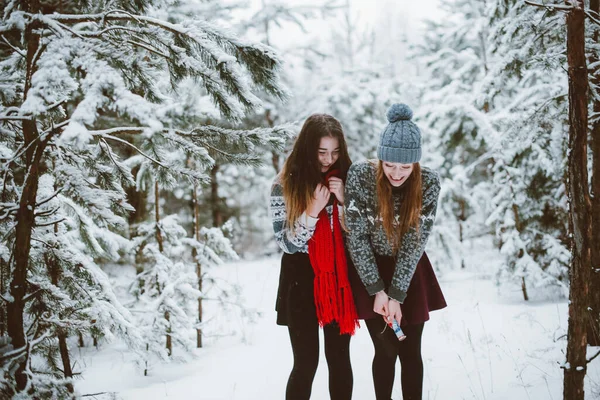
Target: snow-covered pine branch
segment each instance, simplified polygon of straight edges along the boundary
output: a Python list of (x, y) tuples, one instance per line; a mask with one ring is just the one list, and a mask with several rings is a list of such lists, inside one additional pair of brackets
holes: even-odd
[[(202, 127), (207, 111), (188, 107), (178, 94), (186, 89), (205, 93), (221, 116), (236, 121), (261, 104), (256, 92), (263, 90), (278, 99), (286, 97), (286, 90), (279, 82), (280, 60), (270, 47), (247, 42), (207, 21), (157, 17), (168, 3), (151, 1), (67, 2), (11, 2), (5, 7), (0, 26), (0, 99), (1, 201), (5, 218), (0, 221), (4, 234), (0, 248), (3, 283), (10, 286), (5, 293), (8, 334), (14, 347), (29, 349), (10, 360), (12, 367), (3, 371), (3, 393), (11, 395), (26, 391), (42, 396), (60, 392), (60, 399), (73, 395), (72, 372), (67, 343), (70, 335), (91, 335), (96, 340), (120, 336), (142, 360), (146, 360), (143, 337), (128, 311), (120, 304), (106, 275), (99, 267), (101, 262), (114, 261), (133, 250), (128, 240), (131, 186), (150, 180), (164, 188), (175, 187), (182, 176), (197, 184), (209, 181), (205, 171), (214, 164), (213, 148), (241, 161), (252, 160), (258, 144), (278, 147), (288, 134), (283, 128), (239, 135), (240, 146), (223, 149), (229, 142), (218, 135), (209, 137), (175, 134)], [(180, 276), (190, 278), (173, 286), (167, 278), (161, 290), (192, 299), (196, 282), (193, 271)], [(167, 297), (162, 303), (170, 318), (167, 337), (179, 341), (177, 322), (183, 314)], [(31, 367), (33, 357), (46, 357), (47, 363), (39, 373), (52, 375), (52, 380), (41, 379)], [(53, 335), (36, 349), (29, 345), (47, 332)], [(168, 241), (167, 230), (156, 220), (156, 233)], [(146, 256), (162, 261), (148, 240)], [(155, 323), (164, 327), (164, 321), (157, 317)]]

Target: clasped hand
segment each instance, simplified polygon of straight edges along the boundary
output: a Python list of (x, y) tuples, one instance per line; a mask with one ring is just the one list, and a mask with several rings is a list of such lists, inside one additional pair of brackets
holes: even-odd
[(375, 295), (374, 306), (373, 311), (383, 316), (386, 323), (391, 323), (394, 318), (399, 325), (401, 323), (402, 315), (401, 307), (399, 302), (395, 300), (390, 298), (385, 291), (380, 291)]

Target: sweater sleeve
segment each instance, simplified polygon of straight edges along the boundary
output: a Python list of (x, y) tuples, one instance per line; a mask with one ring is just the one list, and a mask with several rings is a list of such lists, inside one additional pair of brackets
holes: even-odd
[(287, 214), (283, 194), (283, 190), (280, 184), (276, 182), (272, 187), (270, 199), (270, 213), (276, 241), (282, 250), (286, 253), (291, 254), (299, 252), (306, 251), (306, 245), (309, 239), (313, 236), (318, 219), (310, 216), (304, 212), (295, 222), (293, 227), (286, 226)]
[(413, 226), (402, 238), (398, 252), (395, 270), (391, 286), (388, 292), (389, 297), (403, 303), (407, 295), (407, 291), (419, 261), (423, 253), (435, 220), (440, 189), (440, 182), (438, 174), (430, 171), (423, 183), (425, 190), (423, 196), (423, 201), (418, 232)]
[[(356, 269), (369, 295), (373, 295), (380, 291), (385, 289), (385, 285), (379, 274), (373, 249), (368, 234), (369, 230), (368, 227), (369, 221), (367, 217), (367, 202), (365, 197), (363, 185), (361, 184), (359, 164), (354, 164), (350, 167), (345, 188), (345, 216), (346, 226), (348, 230), (347, 239), (347, 248)], [(370, 166), (363, 164), (363, 169)]]

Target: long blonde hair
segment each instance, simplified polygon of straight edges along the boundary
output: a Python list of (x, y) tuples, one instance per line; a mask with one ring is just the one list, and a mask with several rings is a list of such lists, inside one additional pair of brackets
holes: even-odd
[(383, 168), (383, 163), (380, 159), (377, 165), (376, 181), (378, 204), (378, 214), (381, 218), (383, 227), (388, 241), (392, 247), (394, 254), (396, 254), (401, 244), (401, 240), (405, 233), (412, 227), (418, 230), (418, 226), (422, 205), (422, 188), (421, 169), (419, 163), (414, 163), (412, 173), (402, 186), (401, 201), (400, 209), (398, 215), (395, 214), (394, 201), (392, 194), (392, 186), (385, 174)]
[(325, 114), (313, 114), (307, 118), (294, 144), (293, 150), (285, 161), (280, 177), (287, 214), (286, 223), (288, 227), (293, 227), (295, 222), (308, 207), (313, 197), (314, 191), (318, 184), (322, 182), (321, 165), (318, 159), (318, 153), (321, 137), (332, 137), (338, 140), (340, 151), (338, 159), (331, 168), (339, 170), (341, 179), (345, 181), (346, 175), (351, 163), (341, 124), (332, 116)]

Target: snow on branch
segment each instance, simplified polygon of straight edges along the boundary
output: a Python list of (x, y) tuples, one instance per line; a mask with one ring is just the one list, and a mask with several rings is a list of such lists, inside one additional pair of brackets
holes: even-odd
[(5, 43), (17, 53), (21, 56), (21, 57), (26, 58), (26, 56), (24, 52), (11, 44), (6, 38), (4, 35), (0, 35), (0, 36)]
[(209, 149), (216, 154), (220, 156), (220, 158), (228, 162), (233, 163), (238, 163), (251, 166), (257, 166), (261, 164), (263, 159), (258, 155), (236, 154), (230, 153), (210, 144), (210, 143), (199, 139), (198, 143), (205, 147)]
[(133, 45), (144, 49), (163, 58), (169, 59), (169, 54), (163, 53), (161, 51), (146, 44), (142, 43), (132, 40), (127, 40), (127, 44), (128, 43)]
[[(550, 11), (559, 10), (563, 11), (567, 11), (571, 10), (575, 8), (580, 8), (579, 6), (571, 5), (549, 4), (543, 4), (537, 3), (527, 0), (524, 2), (529, 5), (545, 8)], [(600, 20), (595, 16), (588, 10), (584, 8), (584, 12), (587, 17), (593, 22), (600, 25)]]
[(144, 34), (146, 30), (138, 28), (134, 28), (118, 25), (112, 25), (98, 31), (91, 31), (80, 32), (80, 35), (84, 37), (95, 38), (99, 37), (107, 33), (114, 31), (124, 31), (132, 33)]
[(9, 298), (3, 296), (5, 295), (0, 294), (0, 299), (7, 303), (11, 303), (13, 301)]
[(97, 134), (93, 136), (98, 136), (104, 139), (113, 140), (128, 146), (144, 157), (151, 161), (155, 164), (164, 168), (169, 169), (169, 166), (162, 163), (158, 160), (152, 157), (144, 152), (133, 144), (123, 139), (119, 138), (106, 134)]
[[(270, 128), (258, 128), (251, 130), (240, 130), (224, 128), (216, 126), (199, 126), (189, 131), (165, 129), (159, 132), (164, 138), (178, 147), (201, 161), (203, 165), (210, 166), (215, 162), (206, 150), (224, 160), (229, 162), (247, 165), (260, 165), (260, 157), (255, 154), (243, 154), (248, 152), (254, 153), (257, 145), (267, 145), (279, 149), (284, 147), (286, 139), (293, 136), (295, 131), (295, 124), (283, 124)], [(171, 168), (155, 158), (145, 153), (140, 149), (128, 141), (116, 136), (121, 135), (137, 135), (146, 133), (151, 129), (148, 127), (117, 127), (101, 130), (91, 130), (87, 131), (91, 136), (107, 140), (117, 141), (133, 149), (148, 160), (161, 167)], [(222, 148), (228, 148), (233, 150), (227, 152)]]
[[(181, 54), (182, 50), (200, 51), (209, 57), (201, 57), (205, 63), (210, 61), (208, 67), (215, 67), (219, 70), (220, 76), (227, 86), (234, 85), (240, 90), (239, 100), (247, 106), (252, 106), (259, 101), (254, 98), (248, 85), (239, 75), (237, 59), (246, 67), (254, 84), (262, 84), (268, 92), (282, 99), (288, 97), (287, 91), (279, 86), (276, 77), (276, 71), (280, 69), (281, 62), (270, 47), (261, 44), (247, 43), (205, 21), (195, 20), (182, 23), (172, 23), (148, 16), (134, 15), (118, 10), (112, 10), (104, 13), (76, 15), (57, 14), (51, 15), (31, 15), (32, 20), (37, 19), (49, 26), (54, 23), (67, 24), (75, 24), (85, 22), (94, 22), (103, 24), (107, 21), (127, 21), (156, 27), (173, 34), (178, 38), (178, 46), (185, 45), (185, 49), (178, 47), (173, 44), (169, 44), (170, 56), (180, 56), (182, 61), (188, 63), (187, 67), (199, 67), (201, 63), (194, 66), (185, 54)], [(86, 32), (72, 31), (82, 37)], [(92, 35), (99, 35), (96, 31)]]
[(0, 363), (11, 358), (20, 357), (24, 354), (29, 352), (33, 348), (44, 341), (50, 336), (50, 332), (45, 332), (42, 335), (32, 340), (27, 341), (26, 345), (19, 348), (15, 349), (3, 354), (0, 358)]
[(33, 119), (31, 116), (14, 116), (4, 115), (0, 115), (0, 121), (24, 121), (29, 120), (29, 121)]
[(587, 10), (584, 10), (584, 12), (592, 22), (596, 23), (596, 24), (600, 25), (600, 20), (593, 16), (591, 12)]
[(214, 139), (227, 140), (231, 144), (235, 144), (248, 143), (274, 146), (278, 149), (282, 149), (286, 140), (294, 135), (296, 131), (296, 126), (292, 123), (279, 125), (271, 128), (257, 128), (250, 130), (239, 130), (231, 129), (215, 126), (201, 126), (186, 132), (179, 130), (174, 131), (176, 134), (184, 137), (188, 137), (193, 140), (205, 140)]
[(575, 7), (572, 5), (550, 4), (543, 4), (537, 3), (527, 0), (525, 0), (525, 3), (529, 5), (545, 8), (551, 11), (557, 10), (566, 11), (573, 9)]
[[(263, 103), (254, 93), (255, 87), (261, 87), (267, 92), (282, 100), (288, 97), (288, 91), (281, 83), (278, 75), (282, 63), (273, 49), (260, 43), (247, 42), (238, 38), (233, 34), (206, 21), (198, 19), (171, 22), (145, 15), (136, 15), (123, 10), (110, 10), (102, 13), (84, 14), (34, 14), (15, 10), (0, 25), (0, 33), (18, 30), (23, 32), (33, 23), (42, 24), (58, 41), (76, 40), (70, 44), (79, 49), (94, 46), (101, 42), (110, 47), (121, 48), (123, 43), (134, 48), (142, 49), (162, 59), (168, 68), (173, 86), (187, 76), (198, 79), (218, 106), (223, 115), (233, 120), (240, 120), (247, 110), (252, 110)], [(40, 100), (28, 102), (28, 111), (42, 111)], [(134, 75), (143, 82), (148, 82), (148, 76), (135, 70)], [(6, 120), (19, 120), (23, 118), (11, 117)], [(39, 61), (36, 53), (33, 64)], [(37, 50), (41, 54), (43, 45)]]
[[(106, 134), (101, 134), (95, 133), (94, 136), (101, 138), (101, 140), (110, 140), (118, 142), (127, 146), (133, 149), (139, 154), (156, 165), (166, 170), (173, 171), (178, 174), (186, 177), (192, 181), (196, 181), (202, 183), (206, 181), (206, 176), (200, 174), (195, 171), (185, 168), (177, 168), (171, 165), (168, 165), (153, 157), (149, 155), (145, 152), (133, 144), (123, 139)], [(108, 146), (106, 142), (104, 143)]]
[(591, 363), (593, 360), (599, 356), (600, 356), (600, 352), (599, 350), (596, 354), (589, 359), (588, 358), (587, 363)]
[(117, 127), (101, 130), (92, 130), (88, 131), (90, 135), (95, 136), (115, 135), (128, 134), (141, 134), (145, 132), (151, 128), (143, 127)]

